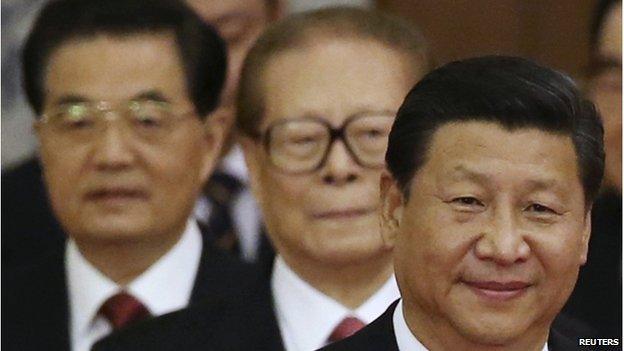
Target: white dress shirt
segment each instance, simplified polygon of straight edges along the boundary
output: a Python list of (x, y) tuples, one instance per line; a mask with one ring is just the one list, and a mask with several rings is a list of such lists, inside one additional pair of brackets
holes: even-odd
[(367, 324), (373, 321), (385, 311), (389, 305), (399, 297), (399, 291), (394, 276), (389, 279), (380, 290), (355, 310), (351, 310), (317, 290), (299, 277), (286, 264), (279, 255), (275, 261), (271, 281), (271, 285), (277, 319), (286, 351), (308, 351), (315, 350), (325, 345), (334, 328), (346, 317), (355, 317)]
[[(400, 300), (395, 309), (393, 316), (393, 324), (395, 336), (397, 343), (399, 351), (429, 351), (413, 334), (408, 327), (404, 317), (403, 311), (402, 300)], [(547, 343), (545, 344), (541, 351), (548, 351)]]
[[(244, 157), (239, 145), (234, 145), (221, 162), (220, 170), (225, 173), (236, 178), (244, 187), (242, 191), (238, 194), (232, 204), (232, 215), (233, 225), (238, 237), (238, 242), (242, 259), (248, 262), (253, 262), (257, 257), (260, 244), (260, 231), (262, 223), (261, 213), (258, 205), (249, 187), (249, 183), (247, 169), (245, 164)], [(194, 211), (195, 217), (203, 223), (207, 223), (210, 218), (212, 204), (203, 196), (198, 199)]]
[[(188, 304), (201, 258), (202, 242), (201, 236), (197, 223), (193, 220), (189, 220), (180, 240), (169, 251), (138, 277), (125, 287), (126, 291), (139, 300), (149, 311), (154, 317), (183, 308)], [(107, 299), (121, 291), (124, 287), (118, 285), (106, 277), (87, 261), (81, 253), (73, 240), (68, 240), (65, 257), (68, 286), (70, 313), (70, 343), (73, 351), (88, 351), (97, 340), (111, 332), (112, 329), (107, 319), (98, 314), (98, 310)]]

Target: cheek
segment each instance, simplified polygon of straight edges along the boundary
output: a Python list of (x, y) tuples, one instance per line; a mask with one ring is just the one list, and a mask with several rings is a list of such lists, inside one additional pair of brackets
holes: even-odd
[[(542, 232), (537, 235), (533, 236), (533, 241), (531, 244), (532, 250), (546, 271), (553, 276), (557, 277), (564, 278), (576, 273), (580, 267), (581, 263), (581, 256), (584, 250), (584, 246), (582, 238), (582, 227), (578, 226), (564, 226), (550, 232)], [(573, 233), (573, 235), (568, 234)]]
[(263, 179), (261, 189), (266, 205), (271, 209), (285, 213), (293, 213), (302, 212), (305, 204), (309, 202), (309, 194), (313, 186), (308, 176), (299, 176), (274, 173), (266, 169), (263, 173)]
[(180, 147), (169, 149), (175, 151), (167, 152), (155, 150), (143, 150), (142, 155), (144, 155), (141, 168), (145, 170), (145, 175), (151, 183), (152, 189), (163, 195), (173, 198), (188, 198), (194, 192), (198, 192), (203, 185), (200, 176), (203, 163), (203, 159), (201, 149), (198, 143), (178, 145)]
[(82, 187), (87, 180), (86, 173), (87, 167), (86, 150), (80, 147), (74, 148), (70, 151), (60, 152), (58, 147), (54, 145), (47, 145), (41, 147), (41, 159), (45, 183), (53, 201), (58, 197), (66, 201), (78, 195)]
[(403, 255), (417, 260), (422, 267), (418, 268), (437, 281), (446, 282), (446, 278), (440, 279), (443, 271), (453, 275), (460, 269), (465, 258), (470, 252), (474, 229), (472, 225), (458, 222), (455, 217), (451, 216), (442, 209), (429, 206), (424, 206), (417, 210), (413, 209), (404, 214), (402, 225), (403, 229), (399, 246), (408, 250)]

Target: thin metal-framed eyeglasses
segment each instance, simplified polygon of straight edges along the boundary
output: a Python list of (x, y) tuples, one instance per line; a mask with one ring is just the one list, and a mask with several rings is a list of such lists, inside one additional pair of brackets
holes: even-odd
[(270, 163), (283, 172), (296, 174), (313, 172), (321, 168), (327, 160), (332, 147), (337, 140), (341, 140), (352, 158), (358, 165), (368, 168), (382, 168), (385, 164), (385, 155), (388, 137), (396, 113), (392, 111), (367, 112), (350, 115), (340, 127), (334, 128), (327, 120), (317, 117), (308, 117), (289, 119), (283, 119), (273, 122), (264, 132), (258, 133), (254, 136), (260, 138), (269, 157)]
[(63, 103), (52, 108), (41, 116), (35, 123), (42, 126), (47, 126), (54, 135), (71, 144), (82, 144), (90, 142), (98, 135), (104, 131), (108, 123), (120, 118), (132, 133), (141, 140), (150, 143), (158, 143), (166, 139), (177, 122), (194, 114), (194, 110), (180, 113), (174, 113), (170, 102), (145, 99), (146, 100), (133, 100), (115, 104), (105, 101), (84, 101)]

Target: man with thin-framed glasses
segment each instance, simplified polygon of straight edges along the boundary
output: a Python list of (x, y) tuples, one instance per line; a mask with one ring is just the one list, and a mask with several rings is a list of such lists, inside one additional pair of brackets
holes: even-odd
[[(168, 315), (112, 336), (93, 349), (98, 351), (147, 349), (152, 350), (313, 350), (345, 337), (375, 319), (399, 294), (393, 274), (390, 252), (383, 244), (379, 230), (379, 180), (383, 168), (388, 135), (397, 109), (408, 90), (429, 68), (424, 40), (418, 31), (396, 19), (378, 13), (348, 8), (331, 8), (289, 17), (271, 27), (259, 38), (244, 62), (237, 102), (237, 127), (250, 176), (252, 190), (262, 210), (268, 235), (277, 253), (270, 278), (249, 291), (219, 306), (207, 303)], [(209, 315), (221, 314), (218, 328)]]
[(61, 0), (50, 2), (42, 11), (24, 48), (25, 89), (31, 105), (39, 117), (34, 126), (39, 143), (43, 175), (52, 208), (69, 239), (60, 252), (54, 250), (27, 265), (3, 273), (3, 350), (87, 350), (101, 337), (143, 319), (181, 309), (198, 300), (230, 294), (245, 285), (247, 268), (210, 246), (191, 214), (196, 200), (219, 155), (224, 133), (223, 124), (209, 116), (217, 105), (226, 70), (225, 46), (219, 36), (182, 2), (167, 0)]

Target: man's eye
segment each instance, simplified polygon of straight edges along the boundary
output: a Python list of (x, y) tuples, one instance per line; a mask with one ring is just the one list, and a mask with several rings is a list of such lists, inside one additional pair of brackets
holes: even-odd
[(72, 129), (85, 129), (91, 127), (94, 123), (94, 121), (90, 119), (77, 119), (65, 120), (63, 124), (65, 128)]
[(149, 115), (143, 115), (136, 118), (135, 122), (141, 126), (141, 127), (154, 128), (160, 127), (162, 124), (161, 118), (157, 118)]
[(557, 214), (554, 210), (546, 206), (539, 204), (532, 204), (527, 207), (528, 211), (541, 214)]
[(453, 203), (466, 206), (483, 206), (483, 203), (477, 199), (473, 197), (459, 197), (452, 200)]
[(319, 138), (314, 136), (301, 136), (297, 137), (291, 137), (288, 141), (289, 144), (295, 146), (311, 145), (316, 144), (319, 140)]

